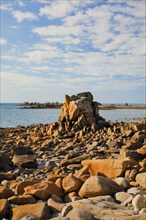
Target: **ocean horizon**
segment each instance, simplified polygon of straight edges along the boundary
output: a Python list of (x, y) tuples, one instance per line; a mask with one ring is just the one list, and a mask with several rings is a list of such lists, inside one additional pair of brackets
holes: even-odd
[[(27, 126), (35, 124), (49, 124), (58, 121), (58, 117), (61, 111), (61, 109), (22, 109), (20, 105), (22, 103), (0, 103), (0, 127), (12, 127), (23, 126)], [(144, 109), (117, 109), (115, 110), (100, 110), (99, 113), (101, 116), (107, 120), (113, 121), (113, 122), (117, 121), (121, 122), (122, 121), (138, 121), (145, 117), (146, 117), (146, 110)], [(109, 105), (109, 103), (102, 103), (102, 105)], [(135, 105), (135, 106), (140, 105), (138, 102), (137, 104), (132, 104)], [(146, 105), (141, 103), (141, 106), (145, 106)], [(123, 103), (118, 103), (119, 105), (123, 105)], [(116, 103), (110, 103), (110, 105), (114, 104)], [(129, 103), (129, 105), (133, 105), (131, 104), (133, 103)]]

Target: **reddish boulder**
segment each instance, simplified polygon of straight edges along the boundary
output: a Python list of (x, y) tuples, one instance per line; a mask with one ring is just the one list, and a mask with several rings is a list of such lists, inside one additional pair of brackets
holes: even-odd
[(0, 219), (2, 219), (6, 217), (7, 210), (9, 205), (8, 201), (5, 199), (0, 199)]
[(49, 211), (49, 207), (46, 206), (45, 203), (36, 203), (38, 204), (34, 204), (24, 205), (18, 206), (12, 209), (12, 220), (17, 220), (22, 218), (28, 215), (30, 215), (34, 217), (35, 219), (46, 220), (44, 219), (49, 219), (50, 215)]
[(94, 176), (98, 174), (102, 174), (110, 178), (115, 178), (123, 175), (124, 171), (129, 167), (133, 167), (134, 165), (138, 165), (138, 164), (135, 160), (128, 158), (123, 159), (125, 160), (119, 159), (104, 159), (92, 160), (88, 160), (82, 161), (82, 165), (85, 166), (89, 166), (89, 171), (92, 176)]
[(40, 199), (44, 200), (48, 199), (52, 194), (58, 195), (56, 196), (61, 197), (63, 196), (63, 194), (60, 188), (56, 185), (54, 184), (56, 183), (41, 181), (43, 182), (37, 183), (31, 186), (25, 187), (25, 195), (32, 195), (37, 198)]

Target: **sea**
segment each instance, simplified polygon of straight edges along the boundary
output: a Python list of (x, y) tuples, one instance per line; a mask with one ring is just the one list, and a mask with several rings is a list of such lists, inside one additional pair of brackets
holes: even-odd
[[(4, 128), (7, 127), (27, 126), (31, 125), (42, 124), (49, 124), (58, 121), (58, 117), (61, 111), (61, 109), (22, 109), (20, 105), (20, 103), (1, 103), (0, 106), (0, 127)], [(113, 121), (114, 122), (118, 121), (119, 122), (124, 121), (122, 122), (129, 121), (129, 122), (136, 121), (134, 122), (139, 121), (146, 117), (146, 110), (144, 109), (118, 109), (114, 110), (100, 110), (99, 112), (102, 117), (109, 121)], [(144, 106), (144, 104), (132, 104), (130, 105), (135, 105)], [(110, 105), (108, 104), (102, 104), (105, 105)]]

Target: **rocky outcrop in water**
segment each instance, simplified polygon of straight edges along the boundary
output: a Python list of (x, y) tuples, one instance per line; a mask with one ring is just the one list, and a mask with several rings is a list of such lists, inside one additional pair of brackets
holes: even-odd
[(54, 123), (50, 129), (50, 133), (55, 135), (62, 134), (63, 134), (70, 131), (77, 131), (82, 129), (85, 127), (91, 127), (95, 130), (96, 130), (102, 125), (108, 126), (110, 124), (104, 120), (99, 114), (99, 103), (94, 101), (93, 100), (93, 95), (89, 92), (84, 92), (76, 95), (72, 95), (72, 96), (65, 95), (65, 100), (63, 105), (61, 109), (61, 112), (58, 119), (58, 123)]

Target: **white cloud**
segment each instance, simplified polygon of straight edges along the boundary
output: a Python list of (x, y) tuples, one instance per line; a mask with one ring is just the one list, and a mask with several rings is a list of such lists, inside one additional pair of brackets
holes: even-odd
[(2, 5), (1, 3), (0, 8), (0, 10), (3, 11), (8, 11), (8, 12), (12, 10), (12, 8), (10, 4), (4, 4)]
[(18, 4), (20, 7), (24, 7), (25, 5), (23, 0), (18, 0)]
[(60, 18), (64, 17), (71, 12), (72, 12), (73, 8), (74, 9), (72, 4), (68, 1), (53, 1), (51, 5), (40, 8), (40, 16), (43, 16), (44, 15), (48, 17), (49, 18)]
[(32, 0), (32, 2), (36, 3), (49, 4), (50, 4), (50, 1), (46, 0)]
[[(133, 1), (124, 1), (113, 2), (113, 6), (110, 4), (104, 4), (101, 0), (99, 6), (84, 7), (87, 2), (77, 1), (48, 1), (46, 6), (40, 8), (40, 15), (49, 17), (47, 25), (43, 24), (43, 17), (40, 16), (43, 26), (32, 27), (34, 43), (24, 42), (23, 47), (20, 51), (20, 46), (16, 44), (16, 51), (9, 51), (10, 53), (3, 54), (2, 58), (6, 60), (14, 60), (19, 68), (19, 72), (23, 71), (25, 65), (25, 71), (23, 74), (13, 73), (14, 79), (25, 83), (19, 85), (24, 86), (28, 81), (33, 80), (38, 87), (56, 87), (62, 91), (71, 90), (77, 91), (87, 89), (92, 91), (107, 90), (125, 90), (139, 88), (144, 86), (145, 54), (144, 48), (145, 40), (143, 12), (138, 12), (142, 6), (137, 3), (133, 5)], [(26, 17), (20, 16), (14, 17), (20, 22), (31, 17), (26, 12)], [(58, 12), (55, 11), (59, 4), (62, 4), (63, 10)], [(69, 12), (64, 5), (69, 4)], [(34, 88), (36, 85), (27, 83)], [(32, 78), (27, 75), (34, 75)], [(88, 1), (89, 6), (92, 1)], [(12, 78), (7, 73), (7, 77)], [(38, 35), (36, 39), (34, 34)], [(124, 2), (124, 4), (119, 3)], [(57, 20), (52, 20), (52, 18)]]
[(15, 11), (12, 11), (12, 15), (18, 22), (22, 22), (24, 20), (28, 20), (32, 21), (33, 20), (37, 20), (37, 16), (34, 14), (30, 12), (25, 11), (27, 12), (17, 11), (13, 10)]
[(76, 45), (80, 44), (80, 39), (76, 37), (66, 36), (62, 36), (58, 37), (53, 37), (45, 38), (45, 42), (46, 41), (51, 44), (62, 43), (60, 44), (72, 45)]
[(18, 29), (19, 27), (20, 26), (13, 25), (9, 27), (13, 29)]
[(32, 32), (35, 33), (39, 34), (41, 36), (47, 36), (45, 37), (54, 36), (65, 36), (70, 35), (77, 36), (81, 34), (83, 29), (83, 27), (79, 25), (74, 26), (70, 27), (72, 26), (62, 26), (64, 25), (60, 26), (50, 25), (51, 26), (38, 27), (33, 29)]
[(0, 39), (0, 45), (4, 45), (8, 43), (7, 42), (6, 39), (2, 39), (4, 38)]
[(24, 52), (21, 57), (17, 59), (19, 62), (30, 63), (37, 63), (41, 64), (39, 63), (49, 62), (49, 60), (51, 60), (55, 58), (58, 58), (60, 55), (60, 49), (59, 49), (56, 47), (51, 46), (47, 44), (37, 44), (33, 45), (33, 47), (29, 48), (29, 51)]

